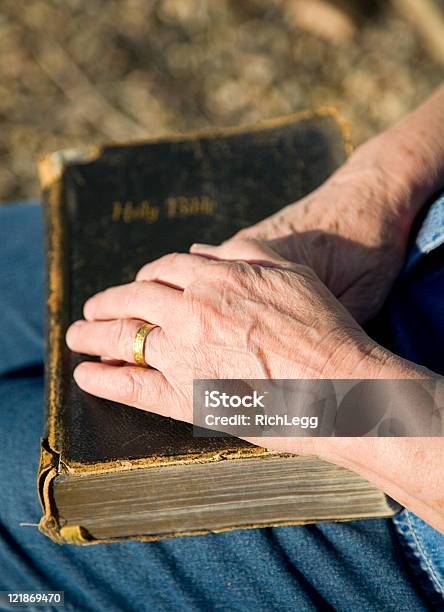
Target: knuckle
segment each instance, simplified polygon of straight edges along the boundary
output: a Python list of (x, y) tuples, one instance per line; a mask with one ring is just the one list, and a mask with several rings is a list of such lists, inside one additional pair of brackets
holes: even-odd
[[(236, 262), (232, 267), (229, 278), (232, 284), (233, 285), (240, 289), (251, 289), (251, 284), (257, 280), (257, 270), (258, 266), (245, 262)], [(261, 267), (261, 271), (265, 269)]]
[(183, 256), (183, 253), (177, 252), (172, 252), (164, 256), (164, 260), (169, 263), (172, 263)]
[(219, 272), (220, 279), (224, 282), (228, 284), (232, 284), (236, 285), (242, 283), (245, 278), (247, 271), (250, 266), (244, 262), (235, 262), (227, 263), (225, 262), (221, 264), (220, 263)]
[(113, 322), (112, 334), (113, 342), (115, 349), (116, 356), (122, 357), (128, 355), (129, 333), (128, 326), (125, 320), (120, 319)]
[(131, 312), (132, 308), (137, 303), (142, 289), (143, 289), (143, 285), (145, 281), (138, 281), (129, 284), (126, 288), (124, 296), (124, 306), (126, 312)]
[(190, 332), (195, 341), (205, 337), (208, 334), (209, 326), (213, 316), (214, 306), (214, 301), (209, 293), (200, 291), (198, 292), (190, 292), (189, 296), (189, 300), (191, 315), (189, 318), (190, 323), (187, 328)]
[(136, 368), (128, 368), (125, 374), (122, 384), (121, 388), (119, 390), (122, 398), (129, 402), (136, 404), (143, 402), (143, 386), (139, 370)]
[(249, 228), (245, 228), (240, 230), (233, 236), (232, 240), (243, 240), (247, 239), (250, 234)]
[(159, 269), (163, 269), (168, 268), (174, 265), (175, 264), (179, 263), (184, 254), (182, 253), (177, 252), (173, 252), (165, 255), (161, 257), (158, 261)]
[(284, 269), (265, 267), (258, 264), (253, 264), (248, 271), (248, 281), (254, 292), (258, 292), (262, 295), (269, 295), (279, 288), (279, 281), (284, 278), (287, 278), (288, 271)]

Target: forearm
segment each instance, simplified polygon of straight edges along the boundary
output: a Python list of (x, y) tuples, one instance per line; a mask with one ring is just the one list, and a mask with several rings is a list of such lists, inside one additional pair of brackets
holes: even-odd
[[(444, 187), (444, 85), (430, 99), (396, 125), (358, 147), (348, 160), (316, 190), (263, 221), (240, 232), (235, 237), (252, 237), (270, 240), (285, 238), (305, 231), (320, 230), (370, 248), (394, 248), (403, 256), (414, 221), (418, 213), (432, 195)], [(292, 244), (283, 244), (280, 253), (291, 260)]]
[(380, 151), (381, 163), (392, 166), (394, 172), (409, 185), (412, 193), (412, 205), (416, 213), (427, 199), (437, 191), (444, 187), (444, 84), (435, 93), (415, 111), (406, 117), (392, 128), (381, 135)]
[(444, 483), (442, 477), (444, 466), (443, 443), (442, 438), (437, 437), (431, 438), (364, 438), (330, 438), (319, 439), (317, 454), (330, 461), (348, 468), (372, 482), (398, 502), (430, 524), (444, 534)]
[[(358, 190), (368, 189), (374, 197), (368, 199), (374, 216), (388, 215), (395, 218), (393, 226), (398, 228), (403, 242), (407, 238), (416, 215), (433, 194), (444, 188), (444, 87), (441, 87), (429, 100), (395, 126), (359, 147), (344, 166), (328, 182), (345, 191), (350, 185)], [(403, 505), (444, 533), (444, 482), (441, 475), (444, 469), (443, 437), (377, 438), (324, 438), (316, 441), (318, 455), (347, 467), (369, 479)], [(380, 347), (374, 346), (370, 353), (364, 352), (354, 375), (362, 378), (411, 379), (428, 379), (438, 381), (439, 377), (431, 372), (399, 357)], [(434, 401), (437, 406), (444, 406), (443, 397)], [(417, 416), (417, 406), (413, 406), (410, 413)], [(441, 377), (438, 388), (442, 395), (443, 384)], [(409, 405), (404, 407), (409, 414)]]
[[(363, 378), (393, 380), (393, 392), (400, 392), (404, 400), (395, 402), (399, 411), (398, 422), (404, 422), (407, 435), (421, 436), (420, 430), (434, 419), (428, 434), (421, 434), (425, 437), (343, 438), (321, 438), (316, 441), (316, 452), (324, 458), (349, 468), (370, 480), (403, 505), (414, 512), (439, 530), (444, 532), (444, 481), (442, 477), (444, 466), (444, 440), (439, 435), (443, 425), (444, 385), (443, 378), (428, 370), (401, 358), (370, 342), (367, 351), (361, 351), (361, 358), (353, 358), (356, 364), (354, 374)], [(424, 395), (412, 392), (413, 379), (419, 379), (420, 385), (430, 392), (431, 402), (417, 400)], [(385, 394), (389, 405), (390, 386), (384, 383)], [(403, 388), (404, 380), (407, 386)]]
[(375, 204), (389, 209), (387, 213), (396, 215), (402, 222), (400, 228), (404, 233), (408, 233), (417, 214), (431, 196), (444, 187), (444, 86), (441, 86), (434, 95), (413, 112), (396, 125), (360, 146), (341, 169), (332, 177), (332, 181), (344, 184), (357, 181), (364, 185), (369, 181), (374, 185), (377, 181), (380, 186), (380, 196)]

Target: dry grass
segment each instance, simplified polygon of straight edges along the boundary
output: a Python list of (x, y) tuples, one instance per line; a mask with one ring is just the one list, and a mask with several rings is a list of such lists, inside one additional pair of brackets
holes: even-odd
[(358, 143), (400, 118), (429, 94), (443, 78), (443, 67), (434, 61), (411, 24), (399, 16), (389, 2), (334, 2), (341, 12), (343, 37), (337, 29), (320, 31), (303, 24), (292, 3), (297, 0), (33, 0), (2, 0), (0, 7), (0, 200), (39, 197), (34, 163), (41, 154), (59, 148), (187, 130), (212, 125), (226, 126), (316, 106), (337, 105), (353, 127), (354, 140)]

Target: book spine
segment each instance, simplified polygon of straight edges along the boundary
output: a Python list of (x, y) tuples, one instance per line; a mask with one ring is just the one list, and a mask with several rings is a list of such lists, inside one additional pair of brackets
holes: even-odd
[(59, 527), (56, 510), (52, 501), (52, 482), (59, 472), (60, 460), (57, 436), (58, 424), (57, 422), (62, 404), (62, 393), (63, 377), (62, 359), (64, 340), (64, 320), (66, 293), (66, 275), (64, 271), (64, 251), (67, 247), (62, 208), (63, 196), (63, 163), (57, 156), (53, 155), (42, 160), (38, 167), (42, 191), (45, 225), (45, 238), (47, 283), (46, 322), (45, 387), (45, 437), (41, 440), (40, 459), (37, 478), (39, 497), (43, 513), (39, 529), (55, 541), (59, 541)]

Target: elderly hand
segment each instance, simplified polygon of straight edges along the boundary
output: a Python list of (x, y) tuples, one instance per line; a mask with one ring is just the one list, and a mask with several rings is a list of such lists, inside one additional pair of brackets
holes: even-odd
[[(105, 363), (84, 362), (73, 373), (79, 386), (94, 395), (187, 421), (192, 420), (192, 380), (198, 378), (316, 378), (365, 376), (376, 371), (379, 363), (391, 358), (371, 340), (309, 268), (287, 262), (270, 251), (262, 251), (258, 246), (257, 258), (278, 267), (266, 267), (249, 263), (216, 261), (190, 254), (171, 254), (146, 265), (139, 273), (136, 282), (108, 289), (94, 296), (86, 302), (84, 309), (85, 320), (71, 326), (67, 334), (67, 343), (72, 350), (126, 362), (122, 367)], [(146, 337), (146, 362), (156, 369), (141, 369), (133, 366), (132, 346), (135, 335), (143, 320), (159, 325)]]
[[(83, 362), (76, 368), (74, 376), (80, 387), (91, 394), (181, 420), (192, 421), (192, 378), (401, 378), (429, 376), (427, 372), (385, 351), (371, 340), (309, 268), (287, 262), (269, 250), (249, 241), (251, 259), (275, 266), (210, 260), (195, 255), (179, 254), (168, 255), (147, 265), (139, 272), (136, 282), (109, 289), (92, 297), (85, 305), (85, 321), (75, 323), (68, 329), (67, 342), (71, 350), (114, 359), (112, 363)], [(444, 515), (441, 498), (444, 492), (436, 479), (441, 469), (442, 443), (440, 438), (248, 438), (252, 442), (281, 451), (317, 455), (358, 472), (440, 529), (444, 528)], [(144, 320), (160, 325), (148, 335), (145, 346), (145, 359), (154, 369), (135, 367), (132, 351), (134, 336)]]
[(377, 313), (401, 267), (404, 257), (408, 237), (407, 218), (403, 218), (403, 206), (408, 200), (407, 190), (402, 189), (397, 180), (390, 182), (390, 176), (376, 167), (371, 170), (361, 169), (356, 161), (344, 167), (318, 189), (300, 201), (286, 207), (274, 215), (255, 225), (243, 230), (219, 247), (197, 244), (192, 247), (190, 252), (230, 259), (242, 259), (245, 255), (245, 245), (239, 245), (237, 240), (251, 238), (261, 240), (286, 259), (312, 268), (320, 279), (360, 323), (364, 322)]
[[(444, 114), (444, 85), (424, 104), (398, 124), (361, 146), (341, 168), (318, 189), (306, 197), (252, 227), (242, 230), (233, 239), (252, 238), (263, 240), (283, 257), (312, 268), (320, 279), (361, 324), (375, 315), (383, 302), (402, 265), (410, 232), (416, 215), (430, 196), (444, 186), (444, 165), (442, 129)], [(192, 252), (221, 257), (240, 258), (235, 245), (216, 251), (201, 245), (195, 245)]]
[[(428, 197), (444, 186), (440, 177), (444, 177), (442, 142), (444, 87), (413, 114), (386, 133), (360, 148), (346, 165), (313, 194), (237, 237), (259, 238), (267, 241), (267, 245), (252, 241), (236, 240), (218, 249), (198, 246), (194, 250), (214, 259), (182, 254), (169, 255), (142, 268), (135, 283), (106, 290), (91, 298), (85, 305), (85, 319), (68, 328), (67, 342), (72, 350), (113, 360), (81, 363), (74, 372), (79, 387), (95, 395), (185, 421), (192, 421), (192, 378), (428, 378), (434, 374), (395, 356), (373, 343), (350, 315), (350, 311), (361, 323), (376, 313), (400, 268), (413, 219)], [(443, 438), (283, 438), (251, 440), (276, 450), (315, 454), (360, 473), (435, 527), (444, 531)], [(154, 369), (135, 367), (132, 350), (135, 334), (145, 320), (158, 325), (146, 338), (145, 359)]]

